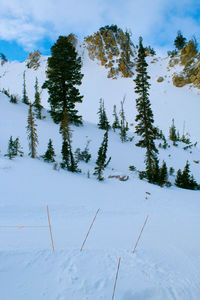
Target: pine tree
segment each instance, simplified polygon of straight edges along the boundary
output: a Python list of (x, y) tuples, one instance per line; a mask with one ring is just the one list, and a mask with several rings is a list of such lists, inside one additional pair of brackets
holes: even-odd
[(109, 163), (111, 159), (111, 157), (109, 158), (107, 162), (106, 161), (107, 156), (108, 138), (108, 129), (107, 129), (104, 135), (104, 137), (101, 145), (98, 151), (98, 157), (97, 157), (95, 170), (93, 174), (96, 175), (98, 180), (100, 181), (104, 180), (103, 174), (103, 170), (106, 168)]
[(117, 117), (116, 105), (114, 105), (113, 110), (114, 121), (112, 125), (113, 130), (115, 131), (116, 129), (120, 129), (120, 125), (118, 115)]
[(50, 112), (54, 122), (59, 123), (63, 120), (63, 115), (65, 108), (67, 109), (70, 123), (77, 125), (82, 124), (82, 117), (78, 115), (78, 111), (75, 107), (76, 103), (81, 103), (83, 96), (81, 96), (77, 87), (79, 85), (81, 85), (81, 81), (83, 76), (81, 73), (81, 59), (78, 55), (75, 48), (68, 37), (64, 36), (59, 36), (57, 42), (52, 46), (51, 51), (51, 55), (48, 59), (47, 79), (41, 88), (47, 88), (49, 93), (49, 97), (48, 101), (51, 108)]
[(157, 130), (152, 123), (154, 123), (153, 114), (149, 98), (149, 91), (150, 85), (148, 81), (150, 78), (147, 73), (147, 67), (148, 65), (145, 59), (146, 55), (145, 50), (142, 43), (142, 39), (140, 36), (139, 44), (137, 64), (136, 69), (137, 75), (135, 81), (136, 85), (135, 89), (135, 93), (139, 94), (139, 96), (136, 100), (136, 106), (138, 113), (135, 120), (137, 123), (135, 131), (137, 135), (142, 138), (136, 145), (140, 147), (146, 148), (146, 156), (145, 160), (146, 166), (146, 175), (149, 182), (154, 182), (155, 174), (153, 174), (158, 168), (158, 162), (157, 155), (158, 151), (156, 148), (154, 141), (157, 135)]
[(175, 181), (175, 185), (179, 187), (182, 187), (182, 173), (180, 169), (178, 169)]
[(67, 108), (65, 108), (63, 116), (63, 120), (62, 120), (60, 128), (60, 132), (62, 135), (63, 141), (61, 153), (62, 153), (62, 160), (61, 167), (66, 169), (72, 172), (80, 172), (80, 169), (79, 171), (78, 166), (73, 154), (72, 149), (71, 141), (72, 135), (72, 133), (70, 129), (70, 124)]
[(21, 155), (20, 156), (22, 157), (24, 154), (22, 150), (22, 146), (20, 144), (18, 136), (14, 141), (13, 143), (14, 151), (15, 156)]
[(186, 44), (186, 38), (184, 37), (183, 36), (180, 30), (177, 32), (177, 36), (175, 40), (174, 39), (174, 44), (177, 49), (179, 50), (183, 49)]
[(38, 80), (36, 76), (35, 87), (35, 100), (33, 104), (34, 109), (36, 118), (39, 119), (43, 118), (42, 117), (41, 113), (42, 111), (43, 106), (41, 104), (41, 100), (39, 91)]
[(127, 140), (127, 136), (126, 132), (128, 131), (128, 125), (126, 121), (124, 109), (125, 96), (122, 102), (121, 100), (121, 107), (120, 114), (121, 120), (120, 124), (121, 122), (120, 129), (120, 137), (122, 142), (126, 142)]
[(106, 113), (104, 105), (104, 102), (102, 98), (101, 98), (99, 102), (100, 104), (100, 106), (97, 114), (99, 114), (99, 119), (98, 128), (101, 129), (106, 130), (110, 128), (110, 127)]
[(18, 99), (16, 95), (11, 95), (10, 98), (10, 102), (16, 104), (18, 103)]
[(24, 152), (23, 154), (22, 148), (19, 142), (19, 138), (16, 138), (14, 141), (12, 135), (9, 140), (8, 149), (8, 153), (4, 155), (9, 157), (9, 159), (15, 158), (14, 157), (19, 155), (22, 156), (23, 156)]
[(26, 86), (26, 81), (25, 72), (24, 70), (23, 77), (23, 89), (22, 102), (25, 104), (29, 105), (29, 99), (27, 95)]
[(183, 171), (182, 173), (180, 169), (177, 172), (176, 178), (175, 181), (175, 185), (181, 188), (188, 189), (193, 189), (191, 190), (199, 189), (199, 186), (195, 180), (193, 176), (194, 175), (190, 175), (190, 166), (188, 161), (187, 161)]
[(9, 140), (8, 147), (8, 153), (4, 155), (7, 156), (8, 156), (10, 160), (11, 159), (14, 158), (15, 154), (14, 144), (13, 139), (12, 135)]
[(44, 161), (49, 162), (55, 162), (55, 161), (54, 157), (56, 156), (55, 153), (53, 146), (52, 140), (50, 138), (49, 140), (47, 150), (43, 156)]
[(166, 163), (163, 161), (162, 165), (159, 171), (159, 184), (162, 186), (167, 183), (168, 179), (168, 173)]
[(27, 131), (28, 135), (29, 145), (30, 152), (29, 155), (33, 158), (37, 157), (36, 156), (36, 150), (38, 142), (37, 129), (36, 131), (37, 124), (35, 123), (35, 119), (34, 114), (32, 109), (32, 105), (31, 103), (29, 104), (28, 119)]
[(176, 130), (176, 128), (174, 124), (174, 119), (172, 119), (172, 124), (169, 130), (169, 138), (172, 142), (173, 140), (173, 145), (176, 145), (176, 143), (178, 140), (178, 136)]

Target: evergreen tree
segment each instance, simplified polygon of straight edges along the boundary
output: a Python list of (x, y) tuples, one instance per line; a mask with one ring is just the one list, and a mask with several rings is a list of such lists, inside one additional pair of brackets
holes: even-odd
[(81, 148), (77, 148), (75, 152), (76, 161), (78, 162), (79, 161), (83, 161), (87, 163), (88, 163), (91, 158), (91, 154), (89, 152), (89, 145), (90, 141), (91, 140), (87, 141), (85, 148), (82, 152), (80, 149)]
[(63, 115), (63, 119), (61, 123), (60, 129), (60, 133), (62, 134), (63, 141), (61, 153), (62, 153), (62, 160), (61, 167), (66, 169), (72, 172), (80, 172), (80, 169), (79, 171), (78, 166), (73, 154), (72, 149), (71, 141), (72, 135), (72, 133), (70, 129), (70, 124), (67, 108), (65, 108)]
[(96, 166), (94, 170), (95, 170), (93, 174), (96, 175), (98, 180), (100, 181), (104, 180), (103, 174), (103, 170), (106, 168), (109, 163), (111, 159), (111, 157), (109, 158), (107, 162), (106, 161), (107, 156), (108, 138), (108, 129), (107, 129), (104, 135), (104, 137), (101, 145), (98, 151), (98, 156), (96, 162)]
[(112, 125), (113, 130), (115, 131), (116, 129), (120, 129), (120, 125), (118, 116), (117, 115), (116, 109), (116, 105), (114, 105), (113, 110), (114, 121)]
[(22, 102), (25, 104), (29, 105), (29, 99), (27, 95), (26, 86), (26, 81), (25, 72), (24, 70), (23, 77), (23, 89)]
[(99, 119), (98, 128), (101, 129), (106, 130), (110, 128), (110, 127), (106, 113), (104, 105), (104, 102), (102, 98), (101, 98), (99, 102), (100, 104), (100, 106), (97, 114), (99, 114)]
[(126, 121), (124, 109), (125, 96), (122, 102), (121, 100), (121, 107), (120, 114), (121, 120), (120, 124), (121, 122), (120, 129), (120, 137), (122, 142), (126, 142), (127, 140), (127, 136), (126, 132), (128, 131), (128, 125)]
[(11, 95), (10, 98), (10, 102), (16, 104), (18, 103), (18, 99), (17, 96), (13, 95)]
[(14, 141), (13, 143), (14, 151), (15, 156), (21, 155), (20, 156), (22, 157), (24, 154), (22, 150), (22, 146), (20, 144), (18, 136)]
[(191, 190), (199, 189), (199, 186), (195, 180), (192, 174), (191, 176), (190, 173), (189, 162), (187, 161), (183, 171), (182, 173), (180, 169), (177, 171), (177, 175), (175, 181), (175, 185), (181, 188), (188, 189), (193, 189)]
[(172, 124), (169, 130), (169, 138), (172, 142), (173, 140), (173, 145), (176, 145), (176, 143), (178, 140), (178, 136), (176, 130), (176, 128), (174, 124), (174, 119), (172, 119)]
[(32, 109), (32, 105), (31, 103), (29, 104), (28, 119), (27, 131), (28, 135), (29, 145), (30, 152), (29, 155), (33, 158), (37, 157), (36, 156), (36, 150), (38, 142), (37, 129), (36, 131), (37, 124), (35, 123), (35, 119), (34, 114)]
[(8, 153), (4, 155), (7, 156), (8, 156), (10, 160), (11, 159), (15, 156), (15, 152), (13, 139), (12, 135), (9, 140), (8, 147)]
[(47, 88), (49, 93), (49, 97), (48, 101), (51, 108), (50, 112), (53, 119), (57, 124), (63, 120), (63, 114), (66, 107), (69, 117), (69, 122), (78, 125), (82, 124), (82, 117), (78, 115), (78, 110), (75, 109), (75, 103), (81, 103), (83, 96), (81, 96), (77, 87), (79, 85), (81, 85), (81, 81), (83, 76), (81, 73), (81, 59), (78, 55), (74, 46), (70, 41), (68, 37), (64, 36), (59, 36), (57, 42), (52, 46), (51, 51), (51, 55), (48, 59), (47, 79), (41, 88)]
[(179, 50), (183, 49), (186, 44), (186, 38), (184, 37), (183, 36), (180, 30), (177, 32), (177, 36), (175, 40), (174, 39), (174, 44), (177, 49)]
[(182, 173), (180, 169), (178, 169), (175, 181), (175, 185), (179, 187), (182, 187)]
[(35, 109), (35, 115), (37, 119), (41, 119), (42, 117), (41, 113), (42, 111), (43, 106), (41, 104), (41, 100), (39, 91), (38, 80), (36, 76), (35, 87), (35, 100), (33, 104), (33, 105)]
[(43, 156), (44, 161), (49, 162), (55, 162), (55, 161), (54, 157), (56, 156), (55, 153), (53, 146), (52, 140), (50, 138), (49, 140), (47, 150)]
[(6, 54), (0, 53), (1, 65), (2, 66), (8, 61), (5, 55)]
[(136, 106), (138, 113), (135, 120), (137, 123), (135, 131), (137, 135), (141, 137), (141, 140), (135, 145), (146, 148), (146, 156), (145, 160), (146, 166), (146, 175), (149, 182), (154, 182), (155, 174), (154, 174), (158, 168), (158, 162), (157, 155), (158, 151), (156, 148), (154, 141), (157, 135), (157, 130), (152, 123), (154, 123), (153, 114), (149, 98), (149, 91), (150, 85), (148, 81), (150, 78), (147, 73), (147, 67), (148, 65), (145, 59), (146, 55), (145, 50), (142, 43), (142, 39), (140, 36), (139, 44), (137, 64), (136, 69), (137, 75), (135, 80), (134, 80), (136, 84), (135, 89), (135, 93), (139, 94), (139, 96), (136, 100)]
[(168, 173), (166, 163), (163, 161), (162, 165), (159, 171), (159, 184), (162, 186), (167, 183), (168, 179)]
[(22, 156), (23, 156), (24, 152), (23, 154), (22, 148), (19, 142), (19, 138), (16, 138), (14, 141), (12, 135), (9, 140), (8, 149), (8, 153), (4, 155), (9, 157), (9, 159), (15, 158), (14, 157), (19, 155)]

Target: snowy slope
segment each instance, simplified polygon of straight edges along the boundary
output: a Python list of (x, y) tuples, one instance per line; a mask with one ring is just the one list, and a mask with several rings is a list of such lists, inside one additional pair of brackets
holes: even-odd
[[(94, 300), (111, 299), (118, 260), (121, 256), (121, 262), (115, 300), (143, 300), (147, 299), (158, 300), (198, 300), (200, 291), (200, 242), (199, 238), (200, 218), (200, 192), (179, 189), (174, 186), (170, 188), (161, 188), (139, 180), (136, 172), (130, 172), (128, 166), (135, 165), (138, 170), (143, 169), (144, 151), (136, 146), (137, 136), (132, 141), (122, 144), (118, 134), (110, 131), (108, 155), (113, 157), (104, 175), (130, 175), (129, 181), (122, 182), (117, 179), (108, 179), (100, 183), (92, 176), (98, 149), (104, 133), (96, 127), (99, 97), (103, 97), (111, 120), (113, 103), (119, 105), (125, 93), (127, 97), (125, 107), (128, 119), (134, 123), (135, 110), (134, 97), (134, 83), (132, 79), (121, 79), (115, 80), (107, 79), (105, 70), (95, 62), (89, 61), (85, 53), (83, 70), (85, 74), (81, 90), (84, 95), (84, 102), (80, 106), (84, 121), (84, 126), (79, 128), (73, 127), (73, 148), (84, 148), (87, 140), (91, 140), (90, 147), (92, 158), (88, 164), (81, 163), (82, 174), (72, 174), (64, 170), (54, 171), (52, 165), (45, 163), (40, 159), (29, 159), (28, 154), (28, 146), (26, 134), (27, 106), (22, 104), (11, 104), (5, 95), (0, 94), (0, 175), (1, 181), (0, 226), (48, 226), (46, 204), (49, 206), (55, 250), (52, 254), (50, 235), (48, 227), (34, 228), (19, 228), (0, 227), (0, 283), (2, 300), (62, 300), (66, 299), (81, 300)], [(156, 63), (150, 65), (152, 87), (151, 92), (152, 105), (157, 125), (167, 133), (173, 117), (178, 128), (182, 129), (184, 119), (193, 141), (199, 141), (198, 90), (186, 88), (174, 88), (168, 77), (161, 83), (157, 83), (157, 76), (172, 76), (173, 70), (167, 72), (167, 59), (161, 59)], [(199, 164), (194, 163), (200, 156), (199, 146), (186, 151), (182, 149), (184, 145), (160, 150), (160, 160), (165, 159), (168, 167), (183, 168), (188, 158), (194, 177), (200, 182)], [(39, 142), (38, 156), (43, 154), (47, 147), (48, 139), (52, 138), (57, 156), (56, 160), (60, 162), (61, 139), (58, 126), (53, 123), (47, 112), (45, 120), (37, 121)], [(26, 64), (8, 63), (1, 71), (0, 86), (20, 95), (22, 88), (22, 76)], [(11, 160), (4, 157), (10, 135), (19, 137), (25, 153), (24, 157)], [(37, 74), (40, 84), (44, 83), (46, 62), (45, 58), (39, 71), (27, 70), (27, 88), (30, 98), (33, 98), (35, 77)], [(98, 208), (101, 208), (82, 253), (80, 249), (84, 238)], [(147, 214), (149, 218), (135, 254), (131, 253)], [(44, 106), (48, 104), (45, 90), (42, 94)], [(86, 178), (89, 169), (92, 178)], [(128, 135), (134, 136), (133, 127)]]

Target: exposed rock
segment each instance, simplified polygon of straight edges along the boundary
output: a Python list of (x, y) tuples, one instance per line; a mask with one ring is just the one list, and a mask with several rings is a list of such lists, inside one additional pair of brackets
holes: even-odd
[(158, 76), (157, 82), (159, 82), (160, 83), (164, 81), (164, 79), (161, 75), (159, 78)]

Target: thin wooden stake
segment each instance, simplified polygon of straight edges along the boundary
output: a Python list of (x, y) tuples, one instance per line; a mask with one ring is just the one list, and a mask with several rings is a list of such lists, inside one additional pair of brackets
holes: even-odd
[(47, 204), (47, 213), (48, 217), (49, 227), (51, 239), (53, 252), (54, 252), (54, 244), (52, 232), (50, 218), (49, 213), (49, 209)]
[(99, 213), (100, 209), (98, 209), (92, 222), (86, 236), (81, 247), (80, 251), (82, 251), (82, 250), (87, 239), (91, 229), (93, 225), (98, 213)]
[(117, 281), (118, 279), (119, 269), (120, 267), (121, 257), (119, 257), (118, 265), (116, 275), (114, 287), (113, 291), (112, 300), (114, 300), (115, 293)]
[(149, 216), (147, 215), (143, 226), (140, 233), (135, 245), (133, 252), (134, 253), (136, 249), (137, 245), (139, 241), (143, 231), (146, 224)]

